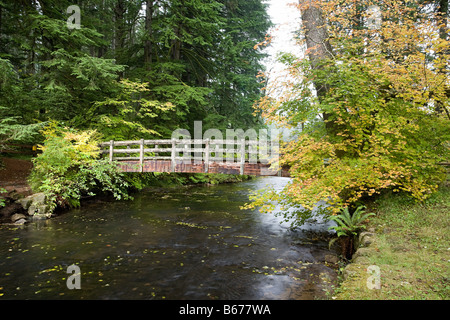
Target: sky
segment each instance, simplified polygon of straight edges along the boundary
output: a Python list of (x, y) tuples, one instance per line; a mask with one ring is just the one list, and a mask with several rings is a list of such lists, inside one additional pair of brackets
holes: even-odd
[(274, 27), (268, 32), (273, 36), (272, 43), (269, 47), (265, 49), (269, 56), (264, 62), (269, 80), (283, 75), (284, 66), (276, 61), (277, 54), (281, 52), (288, 52), (296, 54), (298, 56), (303, 56), (299, 46), (295, 44), (293, 37), (293, 32), (299, 29), (300, 23), (300, 14), (297, 9), (288, 5), (291, 3), (295, 3), (295, 0), (267, 0), (269, 7), (268, 12), (274, 25)]
[[(268, 73), (269, 79), (269, 86), (270, 84), (270, 80), (284, 75), (283, 70), (284, 68), (282, 64), (276, 62), (276, 57), (279, 52), (290, 52), (302, 57), (302, 52), (293, 39), (293, 32), (299, 29), (300, 23), (300, 14), (298, 10), (287, 5), (294, 2), (297, 0), (267, 0), (267, 2), (270, 6), (268, 12), (274, 25), (273, 29), (269, 33), (273, 36), (272, 45), (265, 49), (269, 56), (264, 63), (266, 67), (266, 76)], [(290, 134), (290, 130), (278, 128), (285, 139), (289, 139)], [(275, 96), (279, 93), (271, 91), (270, 95)], [(269, 128), (274, 129), (273, 125)]]
[(299, 48), (295, 44), (292, 33), (300, 27), (300, 15), (297, 9), (287, 5), (296, 1), (292, 0), (268, 0), (268, 4), (270, 5), (268, 12), (271, 17), (273, 24), (275, 25), (270, 32), (274, 38), (271, 46), (266, 51), (271, 55), (266, 65), (269, 68), (273, 67), (275, 57), (278, 52), (290, 52), (300, 54)]
[(268, 12), (271, 17), (272, 21), (275, 25), (274, 31), (277, 38), (278, 43), (278, 47), (280, 51), (289, 50), (293, 44), (291, 40), (292, 38), (290, 33), (299, 27), (300, 23), (300, 15), (297, 9), (288, 4), (296, 2), (292, 0), (268, 0), (267, 2), (270, 6)]

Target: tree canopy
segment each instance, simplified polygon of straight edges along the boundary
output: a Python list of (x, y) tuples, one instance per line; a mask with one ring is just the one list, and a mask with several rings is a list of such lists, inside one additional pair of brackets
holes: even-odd
[(289, 165), (293, 181), (281, 192), (269, 191), (255, 197), (251, 206), (266, 204), (271, 200), (278, 200), (286, 208), (297, 208), (296, 212), (288, 211), (287, 216), (296, 218), (299, 224), (311, 216), (311, 210), (322, 200), (327, 200), (326, 214), (335, 213), (343, 208), (352, 207), (366, 198), (387, 191), (404, 191), (419, 201), (427, 198), (446, 177), (445, 170), (439, 163), (449, 159), (450, 92), (449, 71), (448, 1), (361, 1), (347, 0), (343, 1), (301, 1), (295, 7), (302, 13), (302, 26), (297, 44), (306, 47), (305, 57), (283, 54), (279, 58), (285, 65), (290, 77), (289, 81), (272, 85), (284, 87), (284, 94), (276, 96), (268, 95), (259, 100), (257, 107), (269, 121), (295, 129), (296, 133), (290, 141), (286, 141), (280, 165)]

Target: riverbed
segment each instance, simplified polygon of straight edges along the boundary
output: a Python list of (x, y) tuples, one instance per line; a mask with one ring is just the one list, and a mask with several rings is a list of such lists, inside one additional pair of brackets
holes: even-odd
[[(0, 299), (177, 299), (207, 300), (211, 299), (256, 300), (325, 299), (329, 297), (336, 280), (336, 266), (331, 263), (336, 253), (328, 248), (328, 225), (324, 223), (313, 223), (295, 231), (276, 214), (263, 214), (256, 210), (240, 210), (247, 201), (249, 194), (268, 185), (280, 190), (290, 179), (275, 177), (262, 177), (244, 182), (209, 186), (191, 186), (149, 189), (136, 194), (133, 201), (114, 201), (103, 198), (87, 201), (79, 209), (75, 209), (48, 220), (32, 222), (23, 226), (0, 226)], [(67, 273), (70, 265), (75, 265), (81, 273)], [(70, 289), (70, 283), (76, 283), (74, 279), (79, 280), (79, 288)]]

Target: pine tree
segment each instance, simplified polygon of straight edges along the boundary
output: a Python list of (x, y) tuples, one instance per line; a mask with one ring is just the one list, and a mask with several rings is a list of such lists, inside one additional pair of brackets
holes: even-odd
[(222, 16), (225, 24), (217, 40), (217, 58), (220, 62), (217, 66), (216, 77), (212, 84), (213, 91), (211, 111), (216, 113), (222, 121), (222, 125), (247, 128), (260, 125), (259, 120), (253, 114), (253, 104), (261, 95), (261, 86), (257, 78), (258, 73), (264, 69), (261, 61), (266, 57), (263, 53), (255, 49), (255, 45), (264, 39), (271, 25), (266, 6), (261, 0), (238, 1), (234, 0), (220, 0), (223, 5)]

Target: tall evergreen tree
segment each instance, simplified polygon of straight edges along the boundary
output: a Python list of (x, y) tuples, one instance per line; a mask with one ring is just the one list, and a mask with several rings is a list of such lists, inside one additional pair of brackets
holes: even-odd
[(264, 39), (271, 25), (266, 6), (261, 0), (238, 1), (234, 0), (221, 0), (223, 7), (221, 14), (224, 24), (222, 31), (216, 41), (217, 45), (216, 59), (221, 62), (216, 64), (217, 70), (216, 77), (211, 85), (213, 89), (212, 102), (213, 109), (226, 125), (245, 127), (258, 125), (259, 119), (253, 116), (253, 104), (261, 95), (261, 87), (257, 79), (258, 72), (263, 70), (262, 59), (266, 56), (254, 48), (256, 44)]
[[(0, 57), (8, 68), (15, 74), (16, 80), (0, 98), (1, 114), (5, 116), (19, 116), (23, 124), (55, 119), (76, 127), (98, 127), (97, 119), (105, 119), (102, 115), (116, 119), (121, 112), (117, 107), (108, 107), (106, 102), (109, 98), (119, 102), (127, 94), (121, 81), (128, 79), (144, 90), (134, 93), (133, 100), (157, 101), (164, 105), (170, 102), (175, 108), (175, 113), (160, 115), (159, 121), (152, 121), (153, 130), (169, 134), (174, 128), (192, 126), (195, 120), (203, 120), (211, 126), (224, 128), (230, 124), (235, 127), (248, 127), (257, 123), (252, 114), (252, 104), (260, 94), (257, 73), (262, 68), (261, 60), (264, 56), (253, 48), (265, 35), (270, 24), (266, 9), (261, 0), (240, 1), (230, 0), (73, 0), (26, 0), (20, 1), (0, 0)], [(69, 16), (66, 9), (71, 5), (78, 5), (81, 10), (81, 29), (68, 29), (66, 22)]]

